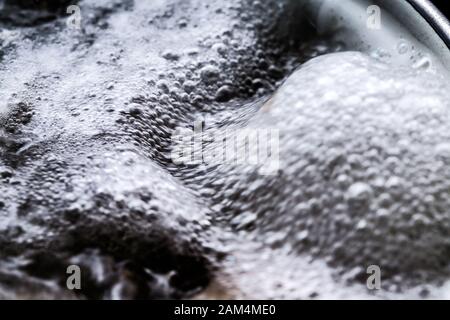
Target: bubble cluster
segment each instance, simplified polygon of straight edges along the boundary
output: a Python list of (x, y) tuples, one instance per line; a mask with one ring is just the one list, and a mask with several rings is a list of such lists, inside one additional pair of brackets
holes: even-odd
[(447, 149), (449, 114), (448, 83), (442, 75), (423, 74), (408, 68), (393, 69), (382, 63), (358, 53), (344, 53), (324, 56), (310, 61), (289, 77), (273, 98), (247, 123), (250, 128), (267, 127), (280, 129), (280, 169), (276, 175), (262, 177), (230, 165), (219, 166), (208, 176), (207, 184), (222, 181), (214, 200), (222, 207), (223, 212), (232, 213), (235, 228), (242, 228), (249, 216), (254, 217), (252, 237), (276, 247), (287, 247), (292, 254), (309, 252), (313, 257), (322, 257), (337, 269), (360, 268), (358, 274), (363, 275), (369, 265), (381, 266), (385, 280), (405, 288), (415, 283), (445, 279), (448, 275), (447, 257), (450, 247), (448, 230), (449, 180)]
[[(86, 0), (78, 2), (83, 16), (81, 32), (65, 27), (65, 18), (53, 13), (52, 19), (19, 21), (0, 16), (0, 25), (19, 31), (17, 40), (2, 53), (0, 135), (0, 279), (0, 297), (21, 297), (24, 292), (31, 297), (114, 298), (185, 298), (203, 291), (207, 296), (219, 282), (230, 282), (223, 295), (231, 297), (269, 298), (370, 297), (360, 283), (366, 264), (380, 264), (389, 283), (415, 284), (419, 279), (431, 283), (446, 276), (448, 186), (446, 165), (450, 158), (446, 135), (448, 99), (446, 80), (429, 72), (426, 61), (418, 63), (416, 69), (396, 68), (357, 53), (334, 54), (344, 49), (341, 44), (316, 35), (297, 2), (272, 0), (186, 1), (103, 1)], [(216, 151), (227, 129), (250, 129), (273, 128), (280, 131), (280, 169), (272, 175), (261, 175), (258, 167), (222, 163), (190, 165), (173, 163), (174, 133), (190, 131), (199, 118), (213, 138), (203, 147)], [(77, 294), (64, 289), (65, 265), (78, 263), (88, 275), (85, 288)], [(56, 11), (31, 7), (23, 0), (20, 6), (7, 4), (12, 13), (30, 9), (37, 14)]]
[[(12, 286), (1, 283), (1, 295), (16, 296), (25, 291), (36, 296), (67, 296), (67, 291), (45, 288), (48, 279), (62, 285), (65, 272), (60, 267), (79, 256), (88, 256), (94, 266), (84, 268), (103, 268), (113, 281), (105, 283), (91, 276), (81, 296), (93, 298), (110, 298), (116, 287), (133, 287), (137, 281), (114, 276), (125, 265), (136, 265), (131, 271), (125, 271), (150, 285), (122, 297), (179, 297), (191, 295), (209, 283), (213, 261), (224, 253), (223, 242), (212, 239), (221, 234), (212, 223), (215, 218), (208, 202), (180, 181), (168, 156), (173, 130), (181, 124), (189, 126), (196, 112), (214, 113), (229, 109), (226, 101), (238, 105), (254, 97), (272, 92), (277, 82), (297, 64), (306, 59), (299, 47), (293, 48), (277, 46), (260, 33), (264, 31), (274, 39), (278, 36), (262, 23), (273, 18), (256, 19), (267, 7), (275, 16), (283, 12), (273, 0), (263, 5), (250, 1), (212, 2), (207, 4), (201, 1), (136, 3), (129, 1), (85, 1), (78, 2), (82, 13), (81, 30), (67, 28), (64, 16), (66, 2), (6, 2), (0, 24), (18, 33), (7, 49), (2, 49), (2, 106), (0, 140), (0, 188), (2, 195), (0, 203), (0, 241), (2, 248), (0, 273), (11, 279)], [(31, 289), (31, 278), (41, 279), (40, 291)], [(10, 267), (14, 266), (21, 271), (21, 280), (12, 277)], [(152, 278), (165, 279), (164, 290), (152, 283)], [(243, 13), (254, 6), (260, 9), (250, 15)], [(48, 274), (40, 274), (39, 270), (47, 268)]]

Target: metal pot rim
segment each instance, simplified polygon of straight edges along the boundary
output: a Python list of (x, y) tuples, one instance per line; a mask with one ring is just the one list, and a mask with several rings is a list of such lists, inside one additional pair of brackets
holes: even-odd
[(450, 49), (450, 23), (448, 19), (441, 13), (439, 9), (435, 6), (428, 0), (407, 0), (427, 21), (431, 26), (439, 35)]

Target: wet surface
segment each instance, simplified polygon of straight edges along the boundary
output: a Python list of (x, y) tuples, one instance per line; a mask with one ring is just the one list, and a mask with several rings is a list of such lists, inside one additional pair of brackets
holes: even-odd
[[(0, 41), (0, 298), (78, 298), (99, 299), (220, 297), (239, 298), (318, 298), (443, 296), (448, 272), (448, 165), (450, 159), (447, 133), (449, 100), (448, 80), (441, 74), (420, 66), (396, 68), (360, 53), (334, 53), (345, 49), (343, 45), (314, 35), (312, 28), (301, 16), (297, 2), (234, 0), (226, 1), (84, 1), (79, 2), (82, 17), (80, 30), (66, 25), (65, 1), (36, 6), (34, 1), (3, 1)], [(276, 129), (280, 138), (279, 168), (264, 175), (261, 166), (226, 163), (177, 163), (172, 156), (181, 143), (173, 137), (190, 131), (200, 120), (210, 138), (204, 145), (205, 150), (221, 153), (220, 138), (236, 129)], [(365, 285), (365, 269), (371, 264), (380, 265), (385, 280), (382, 292), (369, 292)], [(84, 273), (80, 292), (66, 289), (66, 266), (79, 265)]]

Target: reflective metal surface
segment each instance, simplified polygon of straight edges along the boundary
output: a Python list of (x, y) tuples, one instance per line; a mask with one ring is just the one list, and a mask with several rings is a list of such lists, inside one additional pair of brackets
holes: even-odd
[(408, 0), (409, 3), (414, 6), (417, 11), (425, 18), (441, 37), (446, 44), (450, 47), (450, 23), (446, 17), (428, 0)]

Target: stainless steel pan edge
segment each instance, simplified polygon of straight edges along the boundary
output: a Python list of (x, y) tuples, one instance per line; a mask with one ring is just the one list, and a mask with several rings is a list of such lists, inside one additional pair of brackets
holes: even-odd
[(450, 23), (448, 19), (428, 0), (407, 0), (416, 10), (416, 11), (422, 15), (431, 26), (439, 35), (450, 49)]

